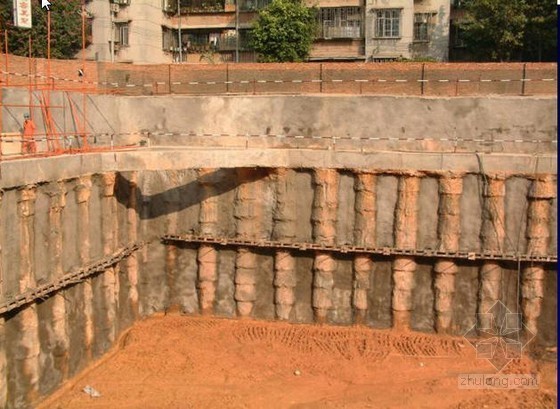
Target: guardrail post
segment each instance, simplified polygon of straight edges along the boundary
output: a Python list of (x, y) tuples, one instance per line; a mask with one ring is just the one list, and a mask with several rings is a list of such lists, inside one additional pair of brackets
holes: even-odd
[(323, 93), (323, 63), (320, 63), (320, 93)]
[(169, 94), (172, 94), (172, 89), (171, 72), (171, 64), (168, 64), (168, 78)]
[(226, 93), (229, 93), (229, 63), (226, 63)]
[(524, 96), (525, 94), (526, 72), (526, 68), (527, 64), (525, 62), (523, 65), (522, 78), (522, 82), (521, 80), (522, 85), (521, 86), (521, 95)]
[(425, 63), (422, 63), (421, 76), (421, 95), (424, 95), (424, 89), (425, 71)]

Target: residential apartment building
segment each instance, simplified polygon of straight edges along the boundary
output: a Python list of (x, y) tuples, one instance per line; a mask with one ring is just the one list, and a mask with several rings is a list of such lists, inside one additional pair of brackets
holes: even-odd
[[(252, 22), (257, 18), (258, 12), (273, 0), (90, 0), (87, 6), (92, 16), (92, 43), (88, 49), (90, 60), (143, 63), (200, 62), (245, 62), (256, 61), (256, 54), (252, 51), (250, 43)], [(379, 61), (430, 57), (442, 61), (448, 60), (450, 0), (307, 0), (308, 4), (317, 8), (317, 33), (309, 61)]]

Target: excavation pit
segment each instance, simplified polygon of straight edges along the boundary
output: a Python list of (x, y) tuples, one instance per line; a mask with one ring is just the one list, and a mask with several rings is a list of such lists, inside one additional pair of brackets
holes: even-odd
[[(477, 407), (487, 402), (513, 406), (512, 397), (549, 405), (552, 387), (517, 392), (463, 392), (456, 387), (460, 373), (491, 373), (487, 359), (479, 359), (464, 339), (465, 334), (483, 335), (478, 314), (488, 314), (497, 303), (524, 318), (519, 340), (529, 340), (517, 369), (547, 375), (544, 361), (556, 347), (557, 219), (555, 97), (426, 98), (328, 97), (102, 97), (91, 98), (88, 111), (107, 114), (99, 123), (131, 142), (147, 137), (147, 146), (129, 150), (4, 161), (0, 162), (0, 239), (2, 283), (0, 310), (0, 408), (30, 408), (68, 383), (56, 404), (62, 407), (101, 405), (132, 407), (148, 402), (155, 407), (191, 402), (193, 407), (262, 407), (264, 398), (283, 406), (409, 407), (426, 402)], [(91, 398), (81, 390), (88, 385), (101, 392), (101, 398)], [(8, 91), (10, 101), (27, 98), (25, 92)], [(123, 348), (110, 352), (125, 332), (129, 334)], [(387, 373), (396, 374), (397, 383), (391, 388)], [(153, 392), (169, 384), (165, 397)], [(376, 117), (375, 129), (361, 126)], [(394, 112), (418, 113), (401, 119)], [(105, 383), (100, 373), (112, 374)], [(226, 136), (216, 136), (221, 125)]]

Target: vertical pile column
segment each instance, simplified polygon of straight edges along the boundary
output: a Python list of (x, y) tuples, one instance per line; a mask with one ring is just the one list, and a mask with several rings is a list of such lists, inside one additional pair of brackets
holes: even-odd
[[(498, 253), (502, 251), (505, 237), (505, 228), (504, 224), (505, 216), (505, 179), (496, 175), (487, 178), (487, 183), (483, 192), (484, 201), (483, 206), (481, 231), (482, 251), (489, 252)], [(485, 320), (492, 319), (490, 315), (486, 314), (497, 301), (500, 300), (501, 292), (501, 276), (502, 272), (501, 267), (498, 262), (490, 261), (486, 261), (481, 265), (480, 276), (479, 309), (478, 309), (481, 328), (488, 328), (493, 325)]]
[[(15, 376), (15, 383), (24, 393), (26, 402), (32, 402), (38, 397), (39, 369), (39, 358), (40, 348), (37, 309), (37, 304), (33, 303), (23, 308), (18, 315), (19, 341), (14, 358), (18, 366)], [(36, 187), (25, 187), (20, 193), (18, 204), (20, 223), (20, 260), (19, 283), (19, 292), (22, 293), (35, 287), (33, 251), (34, 245), (34, 218), (36, 194)]]
[[(417, 175), (406, 175), (399, 178), (398, 189), (398, 195), (395, 213), (395, 225), (394, 229), (395, 239), (395, 246), (399, 249), (416, 249), (417, 221), (417, 207), (420, 179)], [(416, 268), (416, 263), (414, 257), (405, 257), (399, 256), (394, 259), (392, 268), (393, 280), (392, 311), (393, 309), (393, 327), (396, 329), (408, 330), (410, 327), (410, 318), (413, 307), (413, 302), (412, 293), (415, 286), (415, 279), (414, 275)]]
[[(7, 348), (5, 335), (5, 319), (3, 315), (0, 315), (0, 407), (6, 407), (7, 397), (7, 371), (6, 350)], [(4, 302), (4, 280), (2, 262), (2, 243), (0, 240), (0, 300)], [(0, 215), (2, 207), (3, 191), (0, 189)], [(0, 232), (2, 231), (2, 223), (3, 221), (0, 216)]]
[[(117, 202), (114, 194), (116, 175), (114, 172), (111, 172), (102, 174), (101, 205), (102, 219), (101, 224), (103, 239), (103, 252), (104, 256), (109, 256), (114, 253), (117, 247), (118, 230), (117, 215)], [(116, 338), (118, 330), (116, 326), (116, 317), (118, 305), (119, 281), (114, 267), (110, 267), (103, 272), (101, 281), (103, 305), (104, 307), (102, 320), (105, 336), (105, 341), (107, 346), (112, 345)]]
[[(216, 248), (212, 245), (202, 244), (198, 249), (197, 255), (198, 269), (198, 294), (200, 310), (201, 314), (212, 314), (214, 309), (214, 304), (216, 296), (218, 273), (217, 269), (218, 255)], [(201, 235), (209, 237), (216, 237), (218, 232), (218, 201), (217, 194), (214, 182), (209, 175), (216, 171), (213, 169), (200, 169), (198, 173), (200, 187), (203, 198), (200, 205), (199, 216), (200, 231)]]
[[(289, 320), (291, 312), (295, 303), (295, 291), (296, 281), (295, 260), (290, 251), (280, 249), (275, 251), (274, 262), (274, 268), (275, 308), (276, 318), (283, 320)], [(288, 186), (289, 171), (285, 168), (278, 168), (276, 171), (276, 205), (273, 216), (274, 224), (272, 235), (273, 240), (288, 242), (294, 240), (296, 235), (295, 233), (297, 209), (295, 199), (295, 195), (291, 195)]]
[[(78, 235), (78, 252), (81, 266), (86, 266), (90, 261), (90, 240), (89, 236), (90, 230), (89, 203), (91, 192), (92, 184), (90, 176), (84, 176), (79, 178), (75, 188), (76, 195), (75, 195), (78, 208)], [(91, 280), (89, 277), (80, 285), (82, 292), (84, 311), (83, 310), (85, 322), (84, 325), (85, 330), (84, 345), (88, 363), (92, 357), (92, 348), (94, 332), (93, 323), (93, 293)]]
[[(236, 219), (236, 230), (238, 238), (249, 239), (254, 239), (258, 233), (260, 225), (260, 214), (258, 206), (257, 194), (254, 182), (248, 182), (251, 178), (251, 174), (254, 170), (243, 168), (238, 170), (237, 174), (240, 185), (237, 190), (235, 200), (234, 218)], [(238, 315), (243, 318), (251, 316), (256, 298), (256, 281), (257, 255), (248, 248), (243, 247), (239, 247), (237, 251), (235, 266), (235, 297)]]
[[(463, 180), (461, 175), (443, 175), (439, 181), (439, 199), (437, 235), (439, 244), (438, 251), (451, 252), (458, 252), (461, 231), (460, 208), (461, 196), (463, 188)], [(438, 333), (449, 333), (453, 314), (452, 307), (455, 288), (455, 277), (458, 271), (456, 263), (451, 259), (440, 259), (434, 264), (435, 313), (436, 317), (435, 324), (435, 328)]]
[[(312, 234), (314, 242), (325, 245), (335, 245), (336, 237), (336, 222), (338, 202), (338, 192), (339, 176), (336, 169), (315, 169), (313, 182), (315, 186), (314, 193), (312, 216), (313, 229)], [(334, 274), (337, 264), (331, 253), (317, 252), (313, 264), (313, 291), (312, 304), (314, 312), (315, 321), (319, 323), (326, 323), (328, 311), (332, 308), (332, 295), (334, 283)]]
[[(177, 313), (181, 310), (180, 303), (177, 296), (179, 290), (177, 284), (177, 259), (178, 249), (176, 243), (170, 242), (164, 242), (165, 256), (166, 283), (168, 294), (167, 309), (167, 313)], [(178, 212), (177, 201), (179, 200), (177, 192), (173, 193), (169, 192), (165, 196), (166, 219), (165, 228), (166, 234), (173, 235), (177, 234), (178, 218)], [(179, 179), (176, 171), (171, 170), (166, 172), (170, 180), (177, 184)]]
[[(64, 209), (66, 205), (66, 187), (64, 182), (57, 182), (55, 188), (50, 192), (49, 215), (49, 235), (48, 246), (50, 259), (49, 263), (51, 270), (51, 279), (59, 279), (64, 273), (62, 259), (63, 236), (62, 229), (62, 218)], [(63, 290), (59, 290), (52, 297), (52, 320), (53, 342), (53, 354), (55, 361), (55, 366), (61, 373), (62, 379), (66, 379), (68, 375), (68, 353), (69, 345), (68, 324), (66, 316), (66, 302)]]
[[(128, 284), (128, 292), (127, 297), (128, 307), (131, 313), (131, 320), (136, 321), (139, 316), (138, 293), (138, 261), (136, 252), (134, 252), (126, 258), (126, 265)], [(131, 172), (129, 183), (129, 201), (127, 211), (127, 235), (129, 244), (137, 242), (138, 238), (138, 208), (137, 204), (138, 176), (138, 172)]]
[[(376, 175), (371, 173), (358, 173), (355, 177), (355, 182), (354, 189), (356, 194), (355, 199), (355, 204), (354, 245), (361, 247), (375, 247), (376, 243)], [(370, 286), (370, 276), (373, 270), (373, 263), (371, 257), (365, 254), (359, 254), (354, 257), (353, 266), (354, 273), (353, 284), (353, 296), (354, 318), (355, 323), (365, 323), (368, 306), (368, 293)]]
[[(551, 200), (556, 196), (555, 185), (552, 176), (548, 175), (535, 179), (532, 183), (529, 193), (529, 205), (528, 210), (526, 235), (528, 240), (527, 245), (527, 253), (536, 256), (543, 256), (547, 255), (550, 238), (550, 224)], [(521, 291), (523, 320), (528, 329), (532, 334), (536, 335), (538, 330), (537, 326), (537, 322), (541, 312), (542, 300), (544, 296), (544, 287), (545, 271), (543, 265), (537, 263), (530, 265), (523, 269), (522, 274)]]

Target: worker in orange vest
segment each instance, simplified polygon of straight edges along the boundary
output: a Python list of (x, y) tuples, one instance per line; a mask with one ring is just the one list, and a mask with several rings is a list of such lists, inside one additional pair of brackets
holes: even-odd
[(24, 114), (23, 135), (23, 153), (36, 153), (36, 143), (34, 138), (36, 127), (33, 121), (30, 117), (29, 113)]

